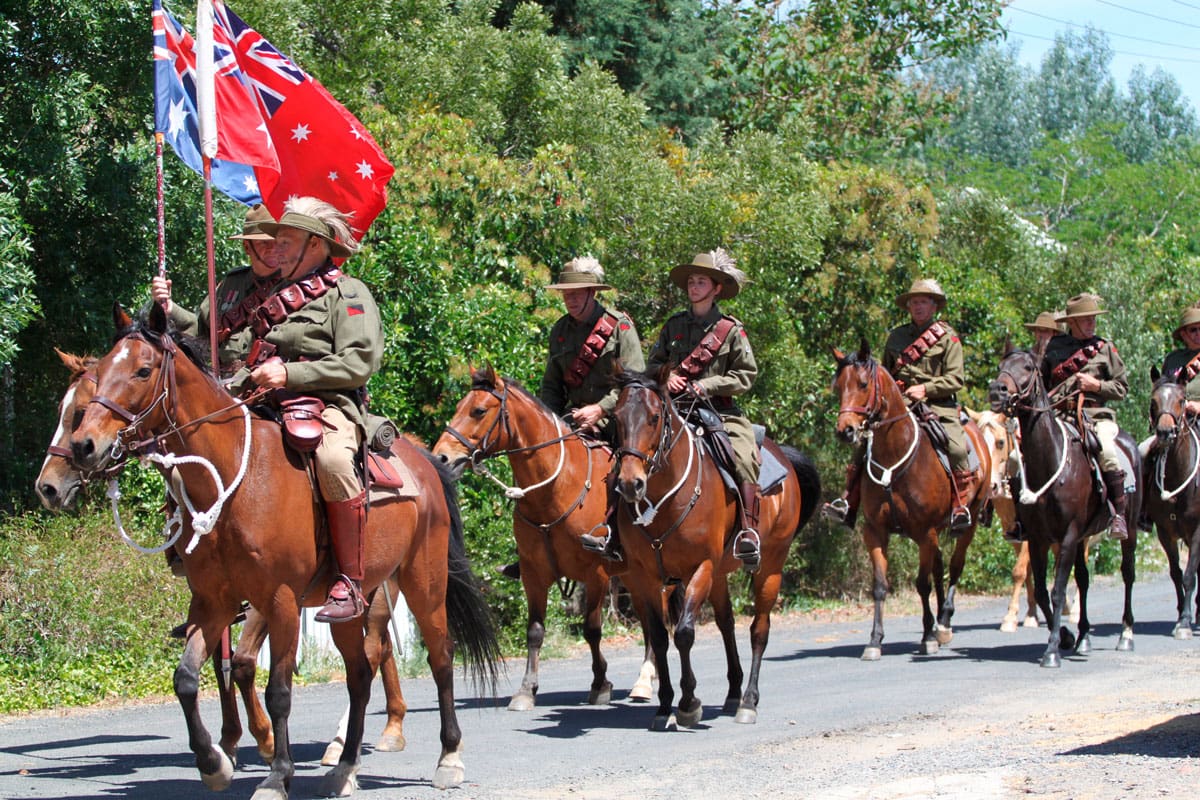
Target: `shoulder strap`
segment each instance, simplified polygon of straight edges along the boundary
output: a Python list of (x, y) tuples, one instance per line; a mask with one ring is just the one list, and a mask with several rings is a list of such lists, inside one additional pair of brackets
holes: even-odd
[(335, 286), (342, 275), (341, 271), (330, 262), (301, 279), (282, 288), (263, 301), (254, 311), (250, 323), (257, 337), (262, 337), (275, 325), (279, 324), (293, 312), (322, 296)]
[(1102, 349), (1104, 342), (1103, 340), (1081, 347), (1054, 368), (1051, 373), (1052, 382), (1057, 386), (1075, 374), (1087, 364)]
[(920, 360), (930, 348), (948, 333), (949, 329), (940, 320), (933, 323), (910, 345), (902, 351), (896, 362), (897, 367), (907, 366)]
[(678, 368), (680, 373), (693, 380), (700, 377), (719, 351), (735, 324), (734, 320), (728, 317), (722, 317), (705, 336), (697, 346), (680, 364)]
[(566, 385), (571, 388), (578, 388), (587, 377), (617, 326), (618, 320), (612, 312), (605, 312), (597, 321), (591, 332), (585, 340), (579, 353), (565, 373), (563, 380)]

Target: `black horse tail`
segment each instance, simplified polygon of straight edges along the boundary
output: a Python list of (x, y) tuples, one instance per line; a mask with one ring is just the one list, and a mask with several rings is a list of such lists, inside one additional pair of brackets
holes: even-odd
[(796, 532), (802, 529), (817, 509), (821, 491), (821, 481), (817, 470), (813, 462), (809, 458), (796, 448), (781, 444), (780, 448), (797, 475), (801, 493), (801, 513), (797, 527)]
[(494, 617), (480, 588), (479, 580), (472, 570), (466, 550), (464, 532), (455, 479), (449, 467), (438, 457), (422, 448), (421, 452), (438, 472), (450, 517), (446, 606), (449, 629), (457, 646), (461, 651), (478, 690), (496, 695), (499, 672), (502, 656)]

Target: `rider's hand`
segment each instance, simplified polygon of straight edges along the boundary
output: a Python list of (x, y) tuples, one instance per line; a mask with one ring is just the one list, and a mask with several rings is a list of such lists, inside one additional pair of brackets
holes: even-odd
[(1091, 393), (1098, 392), (1101, 388), (1101, 384), (1100, 380), (1093, 376), (1088, 374), (1079, 374), (1077, 377), (1077, 386), (1079, 390), (1085, 393)]
[(285, 388), (287, 381), (287, 372), (283, 361), (276, 356), (266, 361), (250, 373), (251, 380), (258, 386), (268, 388)]
[(920, 401), (925, 400), (927, 395), (925, 384), (917, 384), (912, 386), (907, 387), (904, 391), (905, 396), (914, 401)]
[(170, 314), (173, 308), (173, 303), (171, 299), (171, 293), (172, 281), (164, 277), (156, 276), (151, 279), (151, 293), (154, 301), (163, 305), (166, 313)]
[(604, 416), (604, 410), (597, 404), (590, 404), (573, 410), (571, 414), (572, 418), (578, 429), (587, 432), (593, 432), (598, 430), (598, 425), (600, 421)]
[(680, 394), (688, 387), (688, 379), (684, 376), (672, 370), (668, 377), (667, 384), (668, 391), (672, 394)]
[(1189, 415), (1195, 416), (1200, 414), (1200, 401), (1188, 400), (1185, 405), (1185, 412)]

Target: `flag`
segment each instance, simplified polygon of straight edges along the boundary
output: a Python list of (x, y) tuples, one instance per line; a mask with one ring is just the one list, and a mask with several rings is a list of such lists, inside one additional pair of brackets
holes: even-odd
[(214, 40), (231, 48), (253, 93), (279, 159), (280, 171), (278, 183), (264, 194), (266, 207), (278, 218), (288, 197), (312, 195), (330, 203), (350, 217), (350, 224), (359, 238), (386, 205), (386, 185), (395, 170), (365, 127), (318, 82), (231, 11), (221, 0), (213, 0), (215, 20)]
[[(214, 42), (215, 98), (219, 124), (217, 153), (212, 162), (212, 180), (215, 188), (239, 202), (252, 206), (273, 192), (279, 180), (279, 161), (254, 95), (228, 43)], [(203, 174), (197, 114), (196, 45), (192, 37), (174, 17), (162, 7), (161, 0), (154, 0), (153, 15), (155, 82), (155, 126), (184, 162), (198, 173)]]

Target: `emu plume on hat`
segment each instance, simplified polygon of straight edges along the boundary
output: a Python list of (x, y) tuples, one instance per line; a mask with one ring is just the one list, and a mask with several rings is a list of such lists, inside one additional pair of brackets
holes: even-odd
[(723, 287), (720, 296), (723, 300), (735, 297), (744, 285), (749, 282), (745, 273), (737, 267), (734, 259), (723, 248), (717, 248), (712, 251), (695, 255), (690, 263), (678, 265), (671, 270), (669, 278), (677, 286), (686, 291), (688, 275), (697, 274), (706, 275)]
[(567, 262), (559, 275), (556, 283), (550, 284), (547, 288), (556, 290), (583, 289), (592, 288), (598, 291), (611, 290), (611, 286), (605, 283), (605, 275), (603, 267), (596, 258), (589, 255), (577, 257)]

